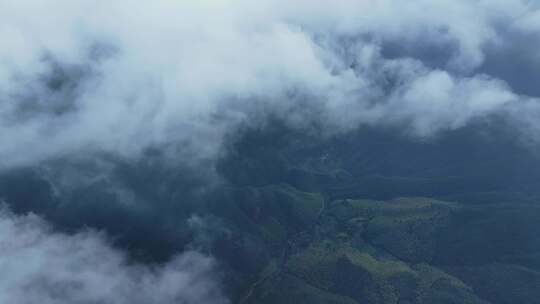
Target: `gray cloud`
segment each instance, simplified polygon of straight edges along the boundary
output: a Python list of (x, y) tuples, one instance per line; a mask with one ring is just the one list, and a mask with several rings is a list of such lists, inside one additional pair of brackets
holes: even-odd
[[(501, 53), (509, 63), (525, 59), (531, 63), (529, 74), (536, 75), (540, 70), (536, 55), (519, 48), (510, 48), (511, 36), (536, 37), (529, 42), (536, 46), (540, 32), (538, 6), (526, 0), (469, 1), (461, 0), (396, 2), (391, 0), (369, 1), (297, 1), (293, 4), (270, 0), (252, 2), (243, 0), (211, 1), (177, 1), (163, 0), (134, 4), (123, 1), (52, 1), (27, 0), (0, 4), (0, 30), (3, 38), (0, 53), (0, 167), (30, 164), (63, 155), (104, 151), (132, 158), (151, 146), (169, 147), (177, 155), (191, 160), (212, 159), (219, 153), (225, 136), (243, 123), (259, 123), (269, 112), (300, 128), (307, 128), (314, 122), (321, 125), (326, 132), (349, 130), (363, 124), (403, 124), (414, 135), (428, 136), (442, 130), (460, 128), (472, 120), (506, 112), (518, 126), (525, 124), (518, 113), (539, 106), (536, 97), (521, 95), (535, 90), (514, 89), (516, 76), (502, 68), (488, 68)], [(529, 125), (521, 133), (536, 136)]]
[(105, 303), (186, 303), (207, 304), (229, 303), (222, 294), (214, 272), (215, 268), (213, 259), (194, 252), (186, 252), (174, 258), (166, 264), (152, 266), (129, 263), (124, 254), (108, 245), (101, 234), (89, 231), (71, 235), (52, 232), (46, 223), (36, 215), (16, 216), (3, 209), (0, 214), (0, 269), (4, 275), (0, 276), (0, 303), (42, 303), (46, 304)]

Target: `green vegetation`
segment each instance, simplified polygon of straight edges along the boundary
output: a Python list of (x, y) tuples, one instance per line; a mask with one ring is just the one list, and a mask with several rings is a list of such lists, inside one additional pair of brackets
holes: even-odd
[(304, 282), (304, 281), (291, 275), (285, 274), (271, 278), (260, 287), (254, 295), (247, 303), (268, 304), (278, 303), (289, 304), (307, 303), (314, 304), (357, 304), (357, 302), (348, 297), (334, 294), (317, 288)]
[[(540, 295), (534, 286), (540, 278), (534, 267), (540, 265), (537, 237), (522, 234), (531, 221), (540, 219), (540, 212), (525, 199), (516, 205), (509, 204), (507, 198), (491, 204), (489, 211), (477, 210), (488, 204), (465, 204), (430, 198), (406, 197), (387, 200), (349, 199), (327, 200), (320, 194), (301, 191), (287, 185), (244, 188), (243, 192), (249, 192), (249, 203), (245, 198), (231, 203), (240, 213), (228, 219), (240, 226), (244, 218), (250, 222), (249, 234), (269, 249), (271, 259), (260, 260), (260, 264), (239, 291), (238, 303), (390, 303), (394, 304), (413, 303), (512, 303), (504, 299), (523, 299), (523, 303), (537, 303), (524, 300)], [(532, 284), (510, 285), (508, 290), (525, 295), (521, 298), (512, 296), (489, 296), (496, 290), (506, 290), (496, 283), (486, 284), (490, 277), (519, 282), (528, 279)], [(490, 264), (481, 267), (468, 265), (479, 265), (481, 257)], [(507, 241), (508, 245), (498, 243), (498, 239)]]

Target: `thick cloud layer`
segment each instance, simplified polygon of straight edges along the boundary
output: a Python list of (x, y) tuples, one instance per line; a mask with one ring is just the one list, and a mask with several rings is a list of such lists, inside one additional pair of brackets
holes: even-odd
[(153, 267), (128, 263), (123, 253), (109, 246), (103, 239), (102, 235), (92, 232), (82, 232), (71, 236), (52, 232), (44, 221), (34, 215), (16, 216), (3, 209), (0, 214), (0, 269), (3, 274), (0, 278), (0, 303), (33, 303), (56, 304), (111, 303), (164, 303), (222, 304), (228, 302), (222, 295), (214, 271), (214, 263), (212, 259), (193, 252), (186, 252), (164, 265)]
[[(305, 128), (317, 123), (326, 133), (347, 130), (362, 124), (404, 124), (414, 134), (425, 136), (447, 129), (459, 128), (472, 120), (503, 112), (521, 125), (522, 113), (538, 112), (538, 99), (522, 95), (535, 93), (532, 82), (517, 81), (516, 74), (504, 67), (526, 63), (528, 75), (538, 76), (540, 62), (535, 50), (540, 44), (539, 10), (533, 1), (519, 0), (473, 1), (464, 0), (432, 1), (418, 0), (402, 2), (388, 0), (368, 1), (299, 1), (288, 3), (272, 0), (174, 1), (168, 0), (134, 3), (120, 0), (110, 1), (27, 0), (0, 2), (0, 31), (3, 41), (0, 47), (0, 163), (4, 167), (28, 164), (62, 155), (92, 151), (105, 151), (133, 157), (150, 146), (168, 147), (190, 159), (213, 158), (219, 152), (224, 136), (243, 123), (257, 123), (268, 114), (277, 115), (296, 127)], [(527, 117), (525, 130), (537, 128)], [(514, 43), (526, 40), (526, 45)]]

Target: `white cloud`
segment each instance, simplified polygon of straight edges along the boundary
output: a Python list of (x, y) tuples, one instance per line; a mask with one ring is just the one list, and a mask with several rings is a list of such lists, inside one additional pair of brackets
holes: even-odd
[[(364, 123), (407, 123), (411, 130), (421, 135), (462, 126), (470, 120), (513, 107), (519, 107), (520, 99), (504, 82), (475, 72), (485, 62), (485, 47), (504, 47), (507, 31), (536, 31), (534, 7), (525, 1), (513, 0), (482, 1), (450, 0), (436, 1), (418, 0), (403, 2), (389, 0), (367, 1), (299, 1), (288, 3), (272, 0), (173, 1), (167, 0), (133, 3), (121, 0), (110, 1), (26, 0), (15, 1), (0, 1), (0, 33), (3, 38), (0, 50), (0, 167), (23, 165), (62, 155), (103, 150), (131, 157), (150, 145), (180, 145), (182, 156), (190, 159), (213, 158), (220, 148), (225, 135), (242, 123), (272, 111), (299, 128), (310, 124), (305, 121), (316, 120), (331, 132), (349, 129)], [(433, 69), (414, 53), (415, 48), (433, 48), (448, 50), (440, 67)], [(58, 90), (51, 89), (43, 80), (51, 77), (51, 62), (56, 62), (68, 79), (79, 78)], [(393, 43), (413, 51), (396, 58), (385, 57), (382, 51), (386, 43)], [(96, 59), (96, 52), (106, 53)]]
[(117, 304), (156, 303), (164, 303), (223, 304), (228, 302), (221, 292), (214, 272), (215, 268), (213, 259), (194, 252), (185, 252), (163, 265), (150, 266), (128, 262), (124, 254), (106, 243), (102, 235), (91, 231), (70, 235), (53, 232), (42, 219), (34, 215), (16, 216), (3, 209), (0, 213), (0, 272), (0, 303), (36, 304), (34, 303), (54, 304), (113, 303)]

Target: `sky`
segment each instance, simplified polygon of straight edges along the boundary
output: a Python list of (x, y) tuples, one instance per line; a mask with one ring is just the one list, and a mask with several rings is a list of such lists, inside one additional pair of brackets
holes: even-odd
[[(540, 3), (523, 0), (409, 0), (351, 0), (329, 1), (230, 0), (210, 1), (180, 0), (131, 1), (123, 0), (0, 0), (0, 171), (32, 166), (67, 157), (107, 153), (126, 160), (136, 160), (151, 147), (169, 151), (173, 161), (192, 163), (212, 162), (220, 156), (228, 138), (242, 127), (263, 124), (271, 117), (278, 117), (290, 127), (303, 132), (315, 127), (323, 135), (339, 134), (363, 126), (397, 126), (414, 138), (429, 138), (447, 130), (455, 130), (476, 122), (504, 118), (518, 137), (530, 145), (540, 144), (540, 90), (537, 82), (540, 65)], [(92, 231), (69, 235), (51, 231), (43, 220), (34, 215), (20, 216), (3, 211), (0, 217), (0, 246), (10, 254), (0, 256), (0, 269), (19, 274), (0, 281), (0, 302), (31, 303), (34, 298), (44, 299), (41, 303), (85, 303), (104, 299), (118, 303), (176, 303), (180, 297), (190, 303), (226, 303), (219, 290), (219, 282), (212, 274), (212, 258), (195, 252), (181, 253), (169, 263), (161, 266), (133, 265), (98, 232)], [(70, 287), (57, 295), (49, 294), (46, 285), (67, 282)], [(57, 259), (56, 251), (70, 251), (66, 259)], [(32, 264), (21, 263), (20, 255), (32, 257)], [(54, 276), (47, 272), (54, 265)]]

